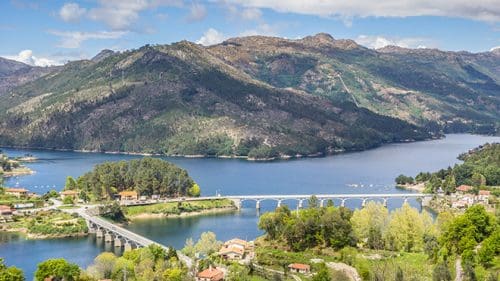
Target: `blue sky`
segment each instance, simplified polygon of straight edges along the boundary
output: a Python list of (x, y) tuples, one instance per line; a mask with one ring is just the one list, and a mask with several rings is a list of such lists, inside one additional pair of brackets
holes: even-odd
[(229, 37), (252, 35), (264, 35), (285, 37), (293, 39), (326, 31), (335, 38), (350, 38), (367, 47), (378, 48), (389, 44), (414, 48), (421, 47), (481, 52), (500, 46), (500, 0), (387, 0), (383, 2), (370, 0), (331, 1), (323, 0), (222, 0), (200, 1), (170, 0), (93, 0), (67, 1), (47, 0), (43, 1), (17, 0), (0, 0), (0, 56), (38, 65), (61, 64), (68, 60), (90, 58), (103, 49), (121, 50), (135, 48), (148, 44), (163, 44), (186, 40), (206, 45), (218, 43)]

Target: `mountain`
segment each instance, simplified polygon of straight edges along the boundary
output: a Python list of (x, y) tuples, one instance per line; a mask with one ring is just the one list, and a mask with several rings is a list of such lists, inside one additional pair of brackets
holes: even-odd
[(0, 98), (2, 95), (2, 93), (7, 93), (11, 89), (19, 85), (30, 82), (55, 70), (58, 67), (37, 67), (26, 64), (16, 61), (0, 57)]
[(220, 44), (207, 47), (184, 41), (168, 45), (147, 45), (139, 49), (120, 52), (105, 50), (92, 59), (70, 62), (28, 82), (11, 85), (8, 91), (0, 91), (0, 145), (85, 150), (160, 153), (171, 155), (232, 155), (268, 158), (366, 149), (386, 143), (427, 139), (439, 135), (441, 130), (495, 133), (499, 122), (499, 55), (493, 52), (478, 54), (393, 48), (372, 51), (349, 40), (337, 40), (326, 33), (297, 40), (257, 36), (230, 39)]
[(289, 155), (364, 149), (389, 142), (429, 138), (429, 134), (420, 128), (397, 119), (377, 114), (349, 103), (334, 103), (327, 99), (293, 89), (280, 89), (254, 79), (242, 71), (229, 65), (211, 54), (206, 48), (186, 41), (170, 45), (146, 46), (136, 50), (113, 54), (97, 62), (89, 60), (71, 62), (54, 72), (18, 87), (8, 96), (0, 101), (0, 144), (52, 148), (165, 153), (170, 155), (183, 154), (222, 155), (247, 155), (260, 158), (274, 157), (279, 153)]
[(254, 78), (276, 87), (299, 89), (314, 95), (325, 97), (333, 101), (349, 101), (375, 112), (405, 120), (414, 124), (431, 128), (443, 128), (448, 132), (467, 131), (471, 132), (494, 133), (498, 130), (500, 115), (500, 55), (497, 51), (474, 54), (466, 52), (447, 52), (434, 49), (407, 49), (392, 46), (377, 50), (368, 49), (350, 40), (337, 40), (327, 34), (318, 34), (297, 40), (290, 40), (281, 38), (257, 36), (229, 39), (221, 44), (210, 47), (209, 51), (231, 65), (242, 70)]

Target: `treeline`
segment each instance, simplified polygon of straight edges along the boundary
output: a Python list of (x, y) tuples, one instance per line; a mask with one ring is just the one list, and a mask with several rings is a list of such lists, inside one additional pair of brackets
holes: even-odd
[(475, 187), (476, 191), (487, 186), (500, 186), (500, 143), (494, 143), (492, 144), (486, 144), (475, 149), (467, 153), (461, 154), (458, 158), (464, 162), (460, 164), (456, 164), (453, 168), (449, 167), (432, 173), (428, 172), (420, 172), (415, 178), (403, 175), (399, 175), (395, 180), (398, 185), (421, 183), (425, 183), (425, 192), (430, 193), (436, 193), (440, 188), (447, 194), (455, 192), (456, 188), (461, 185), (469, 185)]
[(1, 150), (0, 151), (0, 176), (4, 173), (2, 172), (7, 172), (11, 171), (16, 168), (20, 167), (20, 164), (16, 161), (12, 161), (7, 155), (3, 154)]
[(68, 178), (65, 189), (75, 189), (80, 190), (84, 198), (88, 196), (90, 200), (96, 200), (111, 199), (118, 193), (122, 191), (135, 190), (138, 194), (147, 196), (156, 195), (171, 197), (184, 196), (199, 196), (200, 191), (198, 186), (188, 174), (186, 170), (182, 169), (172, 163), (159, 159), (147, 157), (136, 160), (103, 163), (95, 166), (93, 170), (87, 173), (75, 180)]
[(298, 253), (305, 253), (310, 250), (319, 251), (326, 249), (340, 250), (341, 260), (358, 268), (368, 280), (381, 280), (365, 269), (362, 264), (356, 264), (355, 252), (369, 249), (383, 251), (425, 254), (433, 267), (433, 280), (451, 280), (457, 258), (461, 258), (465, 280), (482, 280), (487, 276), (495, 277), (495, 270), (500, 266), (498, 258), (500, 251), (500, 225), (498, 220), (480, 205), (476, 205), (466, 210), (464, 214), (458, 216), (447, 212), (439, 214), (435, 222), (427, 212), (421, 212), (405, 203), (401, 208), (389, 212), (381, 203), (370, 202), (362, 209), (358, 209), (353, 212), (342, 207), (338, 208), (331, 206), (320, 208), (313, 204), (307, 209), (292, 212), (285, 206), (280, 207), (275, 211), (262, 215), (259, 221), (259, 228), (265, 231), (265, 237), (274, 247), (287, 249)]

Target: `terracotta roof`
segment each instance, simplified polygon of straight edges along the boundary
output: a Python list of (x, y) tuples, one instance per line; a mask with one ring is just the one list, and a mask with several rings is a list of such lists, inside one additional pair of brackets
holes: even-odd
[(78, 193), (77, 191), (71, 190), (67, 190), (63, 191), (59, 194), (66, 195), (77, 195)]
[(455, 189), (458, 191), (466, 192), (471, 190), (474, 188), (471, 186), (465, 185), (461, 185)]
[(0, 205), (0, 210), (4, 211), (7, 210), (11, 210), (11, 207), (6, 205)]
[(216, 268), (208, 268), (198, 273), (197, 276), (199, 278), (208, 278), (213, 281), (215, 281), (222, 280), (223, 278), (224, 273), (220, 270)]
[(247, 247), (248, 243), (246, 240), (238, 239), (240, 238), (234, 238), (230, 240), (229, 240), (224, 243), (226, 245), (233, 244), (237, 244)]
[(486, 190), (480, 190), (478, 194), (481, 195), (489, 195), (492, 193), (490, 191)]
[(118, 193), (120, 194), (118, 195), (123, 196), (134, 196), (134, 197), (138, 195), (136, 191), (123, 191)]
[(8, 192), (19, 193), (23, 193), (28, 192), (28, 190), (23, 188), (8, 188), (4, 191)]
[(244, 249), (238, 247), (234, 247), (235, 246), (231, 247), (223, 247), (219, 252), (219, 254), (224, 255), (230, 253), (236, 253), (242, 255), (244, 254)]
[(290, 268), (301, 270), (310, 270), (310, 265), (298, 263), (293, 263), (288, 266)]

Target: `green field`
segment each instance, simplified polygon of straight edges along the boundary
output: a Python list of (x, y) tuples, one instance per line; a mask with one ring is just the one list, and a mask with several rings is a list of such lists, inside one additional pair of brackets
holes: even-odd
[(202, 200), (198, 201), (176, 202), (160, 203), (151, 205), (137, 206), (124, 207), (124, 212), (127, 217), (132, 217), (137, 216), (143, 214), (155, 214), (174, 215), (178, 215), (182, 213), (186, 213), (197, 212), (207, 210), (226, 208), (234, 207), (233, 201), (226, 199), (216, 199), (214, 200)]

